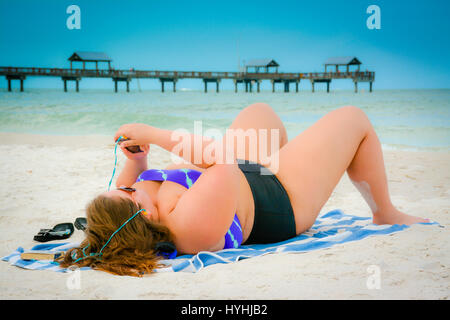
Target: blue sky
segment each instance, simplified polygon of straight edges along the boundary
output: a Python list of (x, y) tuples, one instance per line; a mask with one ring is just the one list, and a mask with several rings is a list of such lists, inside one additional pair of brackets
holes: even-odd
[[(172, 70), (201, 71), (237, 71), (239, 55), (241, 61), (256, 58), (272, 58), (280, 64), (279, 72), (310, 72), (323, 70), (323, 62), (330, 56), (356, 56), (363, 62), (362, 69), (374, 70), (376, 75), (375, 89), (418, 88), (450, 88), (450, 44), (448, 40), (450, 31), (450, 1), (444, 0), (411, 1), (401, 0), (390, 1), (364, 0), (328, 1), (262, 1), (195, 1), (191, 0), (177, 1), (154, 0), (142, 1), (104, 1), (58, 0), (48, 1), (18, 0), (10, 1), (0, 0), (0, 66), (69, 67), (68, 57), (75, 51), (103, 51), (111, 56), (115, 69)], [(69, 30), (66, 26), (66, 8), (73, 3), (81, 8), (81, 30)], [(377, 4), (381, 10), (381, 30), (369, 30), (366, 25), (368, 5)], [(27, 78), (25, 87), (62, 87), (61, 79)], [(112, 80), (83, 79), (80, 87), (112, 88)], [(177, 87), (201, 89), (203, 84), (200, 80), (179, 80)], [(141, 80), (141, 88), (161, 88), (158, 80)], [(352, 88), (352, 81), (333, 81), (332, 88)], [(234, 88), (231, 79), (220, 84), (225, 90)], [(299, 88), (310, 88), (310, 84), (305, 81)], [(0, 87), (6, 88), (6, 80), (1, 78)], [(267, 89), (272, 85), (267, 81), (262, 87)]]

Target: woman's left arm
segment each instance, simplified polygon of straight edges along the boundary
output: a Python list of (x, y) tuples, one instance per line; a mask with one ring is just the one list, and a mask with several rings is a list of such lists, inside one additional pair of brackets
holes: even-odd
[(144, 171), (148, 169), (147, 155), (149, 151), (150, 145), (139, 146), (142, 152), (136, 153), (132, 153), (128, 151), (125, 147), (121, 146), (121, 149), (127, 158), (125, 165), (121, 172), (116, 181), (116, 187), (124, 186), (129, 187), (135, 183), (138, 176)]
[[(201, 168), (208, 168), (216, 162), (225, 162), (224, 158), (216, 159), (216, 154), (221, 155), (226, 152), (225, 147), (220, 144), (214, 139), (196, 134), (180, 131), (163, 129), (140, 123), (132, 123), (121, 126), (117, 131), (114, 137), (115, 141), (121, 136), (125, 136), (130, 139), (120, 144), (126, 146), (131, 146), (143, 144), (155, 144), (168, 151)], [(214, 151), (212, 155), (210, 151)]]

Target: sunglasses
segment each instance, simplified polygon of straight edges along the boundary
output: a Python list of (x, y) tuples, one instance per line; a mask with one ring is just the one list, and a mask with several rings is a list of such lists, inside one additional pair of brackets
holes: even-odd
[(131, 193), (136, 191), (136, 189), (135, 188), (127, 187), (118, 187), (117, 190), (125, 191), (126, 192)]
[[(127, 187), (118, 187), (117, 190), (125, 191), (126, 192), (130, 194), (130, 195), (137, 190), (135, 188)], [(147, 216), (148, 218), (149, 214), (147, 211), (143, 210), (143, 214), (146, 218)]]

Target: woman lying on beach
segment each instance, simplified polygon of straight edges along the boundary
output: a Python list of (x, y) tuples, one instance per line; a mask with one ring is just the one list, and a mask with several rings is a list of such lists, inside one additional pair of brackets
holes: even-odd
[[(143, 124), (126, 124), (119, 128), (114, 138), (127, 158), (125, 165), (116, 182), (117, 189), (100, 194), (88, 205), (86, 238), (79, 247), (68, 251), (61, 264), (62, 268), (73, 265), (90, 267), (121, 275), (141, 276), (159, 266), (164, 245), (172, 242), (179, 254), (195, 254), (201, 251), (216, 251), (228, 248), (236, 248), (242, 244), (271, 243), (287, 240), (309, 229), (345, 172), (370, 206), (375, 224), (412, 224), (428, 220), (408, 215), (396, 209), (390, 199), (381, 146), (377, 135), (366, 114), (360, 108), (349, 106), (331, 111), (306, 130), (289, 141), (283, 123), (271, 107), (263, 103), (256, 103), (243, 109), (228, 128), (241, 132), (251, 129), (256, 132), (257, 143), (234, 144), (231, 150), (225, 147), (228, 131), (220, 143), (210, 138), (201, 137), (201, 159), (195, 159), (195, 143), (177, 154), (187, 161), (182, 164), (172, 164), (164, 170), (147, 169), (147, 156), (152, 143), (172, 152), (181, 141), (173, 138), (173, 131), (158, 128)], [(210, 146), (216, 146), (212, 159), (205, 160), (204, 153)], [(279, 133), (276, 143), (263, 133), (268, 130)], [(126, 147), (139, 146), (142, 152), (132, 154)], [(263, 148), (269, 156), (263, 164), (259, 148)], [(194, 140), (194, 135), (187, 135), (190, 141)], [(233, 156), (223, 161), (230, 152)], [(130, 140), (119, 142), (125, 137)]]

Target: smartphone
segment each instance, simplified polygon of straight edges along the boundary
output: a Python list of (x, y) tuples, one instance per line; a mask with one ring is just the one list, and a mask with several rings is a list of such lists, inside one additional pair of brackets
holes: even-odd
[[(127, 150), (132, 153), (136, 153), (143, 152), (140, 148), (139, 146), (130, 146), (125, 148), (127, 149)], [(131, 139), (123, 139), (120, 141), (126, 141)]]

